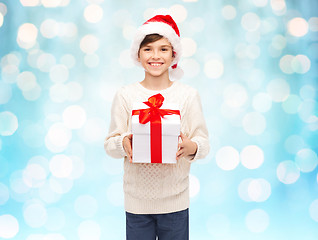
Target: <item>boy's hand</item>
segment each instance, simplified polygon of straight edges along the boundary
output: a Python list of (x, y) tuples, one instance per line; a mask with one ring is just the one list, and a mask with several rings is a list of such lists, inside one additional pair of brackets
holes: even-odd
[(126, 153), (128, 158), (129, 158), (130, 164), (132, 161), (132, 134), (128, 135), (123, 138), (123, 147)]
[(176, 154), (176, 159), (179, 160), (180, 158), (192, 155), (195, 155), (197, 150), (197, 144), (189, 139), (188, 137), (181, 132), (180, 135), (182, 142), (178, 144), (178, 150)]

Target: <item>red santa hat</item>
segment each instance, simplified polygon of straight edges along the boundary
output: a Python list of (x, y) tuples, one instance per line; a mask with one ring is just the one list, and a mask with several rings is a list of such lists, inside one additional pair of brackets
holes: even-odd
[(171, 66), (171, 69), (169, 69), (169, 76), (173, 78), (178, 79), (182, 77), (183, 73), (182, 69), (177, 65), (179, 61), (180, 57), (182, 53), (182, 49), (179, 30), (173, 18), (169, 15), (156, 15), (148, 20), (141, 26), (138, 28), (132, 43), (131, 50), (131, 55), (134, 61), (137, 65), (142, 66), (138, 60), (138, 53), (141, 43), (146, 36), (150, 34), (158, 34), (168, 39), (171, 44), (173, 48), (174, 54), (174, 59)]

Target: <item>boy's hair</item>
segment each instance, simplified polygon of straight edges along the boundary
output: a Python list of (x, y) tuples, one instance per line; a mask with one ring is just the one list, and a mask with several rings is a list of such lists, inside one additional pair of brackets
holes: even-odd
[(149, 34), (147, 35), (146, 35), (142, 42), (140, 44), (139, 50), (144, 46), (150, 43), (152, 43), (163, 38), (163, 36), (159, 34)]
[[(142, 42), (141, 41), (140, 46), (138, 51), (138, 55), (139, 57), (139, 52), (141, 48), (150, 43), (152, 43), (159, 40), (163, 38), (163, 36), (159, 34), (150, 34), (146, 35)], [(172, 51), (172, 55), (174, 58), (174, 51)]]

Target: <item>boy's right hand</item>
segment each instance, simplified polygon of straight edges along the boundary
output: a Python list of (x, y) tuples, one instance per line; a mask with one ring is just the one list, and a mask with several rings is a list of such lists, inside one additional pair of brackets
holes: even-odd
[(132, 134), (128, 135), (123, 138), (123, 147), (126, 153), (128, 158), (129, 158), (130, 164), (132, 161)]

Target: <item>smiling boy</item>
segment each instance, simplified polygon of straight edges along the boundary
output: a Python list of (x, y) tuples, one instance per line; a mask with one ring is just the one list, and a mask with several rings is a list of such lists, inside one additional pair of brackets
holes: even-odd
[[(199, 94), (195, 89), (178, 81), (171, 81), (170, 77), (180, 77), (181, 71), (177, 65), (181, 55), (181, 46), (179, 30), (173, 19), (168, 15), (157, 15), (147, 21), (138, 29), (131, 48), (132, 56), (136, 63), (144, 68), (145, 76), (142, 81), (122, 87), (115, 95), (111, 112), (111, 121), (108, 135), (105, 140), (104, 146), (107, 153), (114, 158), (124, 158), (124, 184), (126, 219), (126, 236), (128, 240), (153, 240), (157, 237), (161, 240), (189, 240), (189, 174), (191, 163), (197, 159), (203, 158), (208, 154), (209, 148), (208, 133), (203, 115)], [(182, 140), (176, 151), (177, 164), (147, 163), (132, 163), (132, 147), (131, 118), (134, 102), (143, 102), (159, 92), (163, 96), (165, 101), (180, 105), (181, 127), (180, 136)]]

